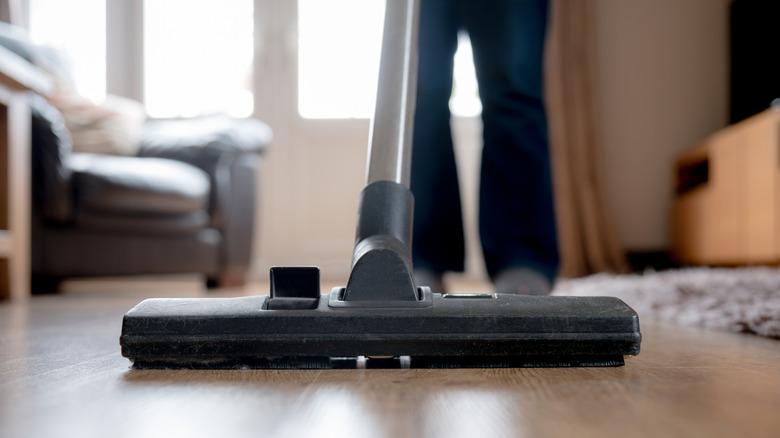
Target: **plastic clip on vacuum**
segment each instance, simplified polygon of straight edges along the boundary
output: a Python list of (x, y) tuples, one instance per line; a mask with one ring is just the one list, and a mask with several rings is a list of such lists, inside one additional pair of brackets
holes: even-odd
[(411, 247), (413, 200), (409, 187), (411, 140), (416, 84), (416, 43), (418, 0), (387, 1), (376, 110), (371, 129), (367, 184), (362, 191), (351, 274), (345, 288), (336, 288), (328, 295), (320, 296), (318, 268), (310, 267), (272, 267), (270, 296), (252, 296), (235, 298), (147, 299), (125, 314), (120, 341), (123, 355), (140, 368), (156, 367), (225, 368), (239, 367), (292, 368), (397, 367), (615, 366), (624, 364), (624, 355), (638, 355), (641, 339), (637, 314), (619, 299), (608, 297), (544, 297), (489, 293), (465, 294), (438, 294), (425, 287), (416, 287), (412, 274)]

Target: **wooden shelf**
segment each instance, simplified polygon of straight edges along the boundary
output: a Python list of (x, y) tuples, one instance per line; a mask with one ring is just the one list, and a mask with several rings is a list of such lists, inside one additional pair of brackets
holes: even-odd
[(30, 160), (30, 142), (31, 118), (27, 93), (31, 91), (43, 95), (49, 95), (53, 86), (47, 75), (9, 50), (0, 47), (0, 299), (26, 299), (30, 294), (30, 205), (31, 201)]
[(738, 265), (777, 264), (780, 260), (780, 174), (778, 167), (780, 160), (780, 109), (770, 109), (743, 121), (723, 129), (708, 137), (701, 145), (678, 158), (676, 173), (678, 191), (673, 205), (672, 218), (674, 255), (684, 264), (711, 265)]

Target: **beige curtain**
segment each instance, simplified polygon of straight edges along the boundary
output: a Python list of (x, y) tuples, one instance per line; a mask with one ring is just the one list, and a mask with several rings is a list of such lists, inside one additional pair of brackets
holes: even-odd
[(595, 95), (593, 75), (595, 64), (593, 45), (593, 2), (580, 0), (555, 0), (552, 5), (546, 64), (547, 105), (549, 114), (551, 146), (561, 257), (561, 275), (569, 277), (604, 271), (622, 272), (627, 270), (627, 264), (602, 195), (602, 183), (599, 172), (600, 156), (596, 118)]

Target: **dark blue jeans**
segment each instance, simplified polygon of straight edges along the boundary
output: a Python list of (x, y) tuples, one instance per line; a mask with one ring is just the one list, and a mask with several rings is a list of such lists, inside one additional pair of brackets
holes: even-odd
[(559, 264), (548, 145), (547, 123), (543, 97), (543, 58), (548, 10), (548, 0), (421, 0), (418, 90), (415, 120), (411, 187), (415, 197), (414, 237), (413, 252), (415, 266), (439, 272), (463, 270), (465, 253), (460, 195), (450, 125), (449, 100), (452, 88), (453, 55), (456, 49), (458, 31), (465, 31), (470, 35), (482, 104), (483, 136), (479, 213), (479, 229), (486, 266), (491, 278), (506, 268), (531, 267), (553, 280)]

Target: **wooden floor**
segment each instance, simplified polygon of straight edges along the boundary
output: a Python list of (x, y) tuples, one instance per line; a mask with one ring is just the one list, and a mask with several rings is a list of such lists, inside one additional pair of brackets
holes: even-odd
[[(619, 368), (557, 369), (444, 370), (223, 371), (134, 371), (119, 353), (118, 340), (122, 314), (138, 300), (132, 292), (110, 296), (91, 292), (35, 298), (28, 305), (0, 305), (0, 437), (144, 437), (153, 436), (222, 437), (315, 435), (341, 437), (498, 437), (502, 436), (555, 437), (780, 437), (780, 342), (749, 336), (674, 328), (643, 321), (643, 352)], [(161, 295), (159, 290), (146, 290), (145, 295)]]

